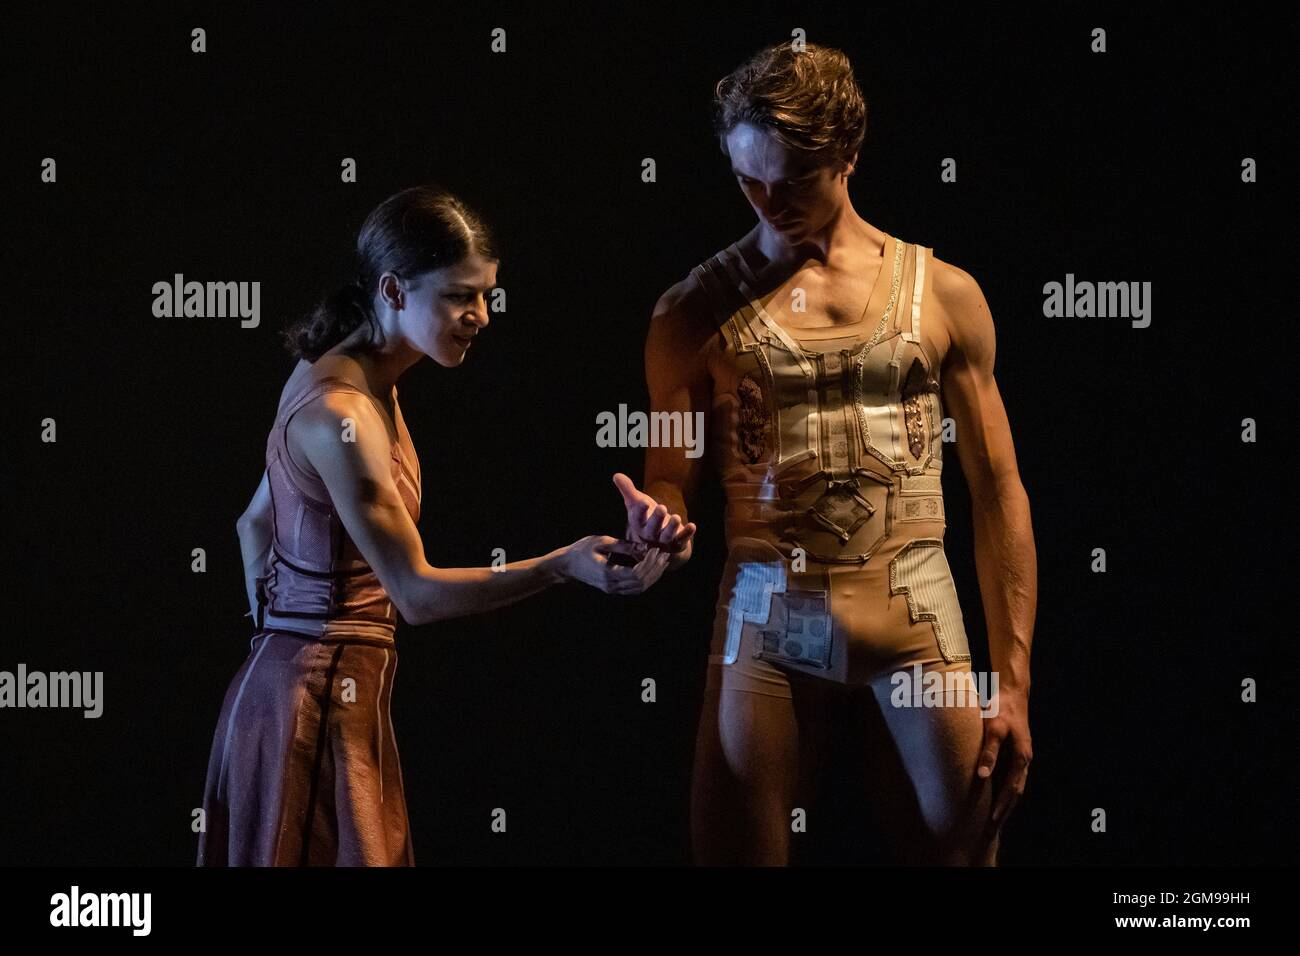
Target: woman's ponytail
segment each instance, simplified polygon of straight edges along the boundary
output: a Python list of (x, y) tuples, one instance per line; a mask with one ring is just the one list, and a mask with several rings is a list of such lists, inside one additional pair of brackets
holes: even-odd
[(286, 347), (296, 356), (313, 362), (335, 345), (343, 341), (364, 323), (372, 319), (369, 298), (357, 281), (336, 289), (319, 300), (310, 313), (294, 324), (284, 334)]

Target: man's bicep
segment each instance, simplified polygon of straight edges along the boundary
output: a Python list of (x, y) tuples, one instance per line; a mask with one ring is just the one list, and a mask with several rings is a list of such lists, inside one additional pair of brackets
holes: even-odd
[(976, 281), (960, 269), (950, 266), (936, 282), (936, 292), (945, 312), (950, 339), (950, 355), (943, 374), (943, 401), (956, 426), (957, 453), (973, 497), (983, 497), (995, 494), (1005, 479), (1017, 477), (1017, 467), (1009, 422), (993, 371), (996, 348), (995, 331), (990, 309)]
[(330, 393), (298, 414), (289, 426), (296, 429), (305, 455), (324, 483), (332, 504), (350, 538), (404, 616), (409, 617), (405, 599), (410, 585), (425, 557), (418, 530), (401, 497), (392, 475), (391, 439), (377, 411), (367, 402), (354, 396)]

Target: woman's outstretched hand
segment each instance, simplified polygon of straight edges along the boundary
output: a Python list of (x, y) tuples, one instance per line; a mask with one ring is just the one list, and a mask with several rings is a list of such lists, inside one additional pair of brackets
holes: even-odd
[(627, 513), (629, 538), (674, 553), (684, 551), (697, 529), (693, 522), (683, 522), (681, 515), (670, 513), (667, 507), (638, 489), (629, 477), (622, 473), (616, 473), (613, 477), (614, 483), (622, 495)]
[(577, 541), (563, 549), (562, 567), (565, 578), (583, 582), (607, 593), (618, 594), (639, 594), (650, 588), (660, 577), (668, 564), (669, 556), (666, 551), (637, 542), (627, 541), (604, 535), (591, 535)]

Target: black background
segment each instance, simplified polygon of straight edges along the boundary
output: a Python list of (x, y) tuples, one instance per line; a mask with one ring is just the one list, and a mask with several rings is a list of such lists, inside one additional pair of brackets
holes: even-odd
[[(1085, 3), (1022, 11), (915, 4), (618, 10), (570, 5), (526, 15), (494, 5), (368, 7), (338, 19), (311, 8), (250, 11), (199, 3), (149, 15), (125, 9), (50, 10), (10, 23), (6, 166), (10, 266), (5, 352), (5, 613), (0, 669), (104, 671), (106, 709), (98, 721), (65, 710), (0, 711), (0, 863), (189, 865), (197, 842), (191, 830), (221, 699), (251, 637), (234, 522), (256, 487), (279, 392), (292, 365), (275, 332), (328, 287), (351, 278), (354, 235), (367, 212), (395, 190), (432, 179), (481, 208), (505, 247), (498, 275), (509, 302), (456, 371), (423, 361), (399, 381), (402, 405), (423, 464), (425, 549), (433, 565), (486, 565), (497, 546), (513, 561), (624, 524), (613, 472), (641, 477), (641, 451), (595, 447), (596, 413), (647, 404), (641, 348), (658, 294), (754, 222), (707, 125), (713, 82), (794, 27), (850, 55), (869, 107), (868, 133), (850, 194), (864, 219), (967, 270), (980, 282), (998, 329), (996, 372), (1033, 511), (1040, 589), (1030, 714), (1035, 757), (1026, 796), (1003, 836), (1005, 864), (1280, 863), (1293, 840), (1292, 593), (1290, 354), (1281, 347), (1295, 319), (1280, 233), (1292, 95), (1281, 79), (1294, 24), (1263, 21), (1241, 7), (1216, 18), (1136, 16)], [(419, 864), (685, 863), (691, 753), (722, 551), (717, 494), (697, 503), (698, 558), (643, 597), (620, 600), (574, 585), (477, 618), (401, 630), (393, 712)], [(1152, 282), (1153, 323), (1042, 317), (1043, 284), (1069, 273), (1082, 280)], [(197, 281), (261, 281), (262, 322), (152, 317), (152, 284), (179, 272)], [(978, 668), (988, 666), (965, 487), (955, 453), (946, 455), (947, 543)], [(874, 860), (873, 836), (848, 823), (810, 837), (808, 861)], [(838, 769), (826, 783), (836, 817), (855, 799), (851, 774)], [(339, 183), (341, 158), (358, 160), (359, 184)], [(489, 832), (492, 808), (508, 809), (509, 834)], [(1259, 184), (1239, 181), (1245, 156), (1259, 160)], [(508, 53), (489, 52), (492, 27), (507, 28)], [(1244, 677), (1259, 680), (1259, 703), (1239, 702)], [(189, 53), (192, 27), (206, 28), (208, 53)], [(1259, 443), (1241, 443), (1242, 418), (1259, 420)], [(1089, 52), (1092, 28), (1108, 30), (1108, 53)], [(942, 158), (958, 160), (958, 183), (939, 182)], [(58, 160), (58, 184), (38, 180), (45, 156)], [(1094, 547), (1107, 549), (1108, 573), (1089, 572)], [(658, 681), (658, 703), (640, 702), (642, 678)], [(58, 443), (39, 441), (44, 417), (58, 421)], [(1108, 811), (1108, 833), (1090, 832), (1094, 807)], [(207, 549), (207, 573), (190, 572), (194, 547)], [(658, 182), (640, 181), (645, 156), (657, 160)]]

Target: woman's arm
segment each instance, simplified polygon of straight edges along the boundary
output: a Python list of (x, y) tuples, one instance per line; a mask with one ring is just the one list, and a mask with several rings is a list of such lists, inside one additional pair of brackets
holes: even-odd
[(256, 587), (256, 579), (264, 570), (272, 538), (269, 480), (265, 470), (257, 489), (247, 508), (237, 521), (236, 526), (239, 539), (251, 616), (256, 623), (258, 606)]
[[(436, 568), (427, 563), (419, 533), (391, 477), (391, 439), (377, 408), (361, 395), (335, 391), (309, 403), (290, 420), (287, 439), (291, 454), (297, 448), (321, 477), (343, 525), (407, 623), (419, 624), (489, 611), (513, 603), (565, 580), (579, 580), (610, 593), (639, 593), (653, 584), (667, 563), (667, 555), (653, 550), (634, 567), (620, 567), (608, 562), (607, 554), (620, 548), (616, 538), (593, 535), (544, 555), (513, 562), (497, 568)], [(474, 484), (465, 482), (467, 496), (476, 494)]]
[(270, 548), (272, 530), (269, 522), (254, 522), (245, 524), (238, 524), (237, 529), (244, 569), (244, 575), (250, 610), (249, 614), (256, 623), (258, 607), (256, 584), (257, 578), (263, 572)]

